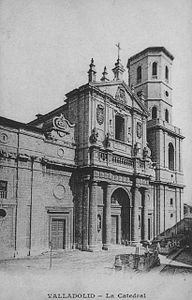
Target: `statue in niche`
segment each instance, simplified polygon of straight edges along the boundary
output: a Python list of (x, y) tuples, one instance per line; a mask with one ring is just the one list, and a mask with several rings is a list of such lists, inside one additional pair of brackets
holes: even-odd
[(141, 138), (142, 134), (142, 124), (139, 122), (137, 122), (137, 129), (136, 130), (138, 139), (139, 138)]
[(109, 123), (109, 131), (112, 136), (113, 134), (113, 129), (112, 120), (110, 118)]
[(139, 154), (141, 147), (140, 143), (136, 142), (138, 143), (135, 143), (134, 148), (134, 156), (137, 156)]
[(112, 204), (116, 204), (116, 199), (113, 195), (113, 197), (111, 197), (111, 202)]
[(104, 107), (103, 106), (99, 104), (97, 107), (97, 113), (96, 111), (97, 121), (100, 126), (101, 125), (103, 124), (104, 120)]
[(148, 144), (144, 147), (143, 152), (143, 159), (150, 161), (151, 161), (151, 151), (149, 147), (148, 148)]
[(128, 143), (130, 143), (132, 139), (131, 128), (132, 127), (128, 127), (128, 136), (127, 140), (128, 138)]
[(92, 144), (97, 142), (98, 136), (98, 132), (96, 128), (93, 128), (92, 133), (90, 137), (90, 141)]
[(101, 219), (101, 215), (99, 213), (97, 216), (97, 231), (100, 232), (102, 227)]
[(109, 133), (107, 133), (105, 139), (105, 147), (108, 148), (111, 146), (110, 141), (110, 137)]

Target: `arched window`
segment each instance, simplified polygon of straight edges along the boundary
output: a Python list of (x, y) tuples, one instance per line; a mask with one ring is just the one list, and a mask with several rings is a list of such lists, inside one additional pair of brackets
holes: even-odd
[(168, 162), (169, 168), (170, 170), (174, 170), (174, 148), (172, 143), (169, 143), (168, 148)]
[(157, 117), (157, 108), (155, 105), (152, 109), (152, 119), (156, 119)]
[(126, 139), (124, 138), (125, 132), (125, 125), (124, 118), (118, 115), (116, 115), (115, 120), (115, 139), (118, 140), (123, 141)]
[(141, 82), (142, 76), (142, 69), (140, 65), (137, 69), (137, 83)]
[(169, 122), (169, 113), (168, 109), (165, 109), (165, 121), (168, 122)]
[(167, 66), (165, 68), (165, 78), (168, 82), (169, 78), (169, 70)]
[(153, 62), (152, 67), (152, 77), (153, 75), (156, 79), (157, 77), (157, 62)]

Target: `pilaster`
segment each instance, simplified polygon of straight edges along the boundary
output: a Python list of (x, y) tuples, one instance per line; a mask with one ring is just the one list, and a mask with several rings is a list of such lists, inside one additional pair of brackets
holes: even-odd
[(97, 242), (96, 240), (97, 234), (97, 182), (93, 181), (92, 181), (91, 185), (91, 189), (89, 207), (89, 250), (94, 250), (96, 246)]
[(112, 186), (108, 183), (106, 186), (106, 197), (105, 202), (104, 219), (104, 231), (105, 229), (103, 249), (106, 250), (108, 250), (110, 246), (111, 240), (111, 190)]
[(148, 192), (149, 191), (145, 189), (143, 192), (144, 201), (143, 202), (143, 219), (144, 233), (144, 237), (143, 235), (144, 240), (147, 240), (148, 238), (148, 205), (147, 201), (148, 197), (147, 198)]
[(132, 236), (132, 240), (134, 241), (138, 241), (139, 237), (139, 206), (141, 202), (141, 194), (138, 188), (139, 187), (135, 187), (134, 189), (133, 196), (134, 197), (133, 206), (132, 221), (133, 219)]
[(75, 221), (76, 219), (75, 226), (75, 239), (76, 247), (78, 248), (82, 248), (82, 225), (83, 203), (83, 197), (84, 187), (82, 181), (80, 185), (79, 183), (78, 192), (78, 194), (76, 198), (77, 200), (77, 202), (75, 208)]
[(88, 250), (88, 225), (89, 207), (89, 181), (87, 180), (84, 181), (83, 196), (83, 206), (82, 225), (82, 250)]

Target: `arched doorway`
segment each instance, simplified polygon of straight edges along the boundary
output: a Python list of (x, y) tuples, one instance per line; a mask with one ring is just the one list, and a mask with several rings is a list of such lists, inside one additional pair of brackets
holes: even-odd
[(130, 226), (130, 201), (129, 197), (127, 193), (124, 189), (120, 188), (117, 188), (113, 193), (111, 197), (111, 244), (118, 244), (127, 243), (130, 239), (130, 231), (131, 233)]

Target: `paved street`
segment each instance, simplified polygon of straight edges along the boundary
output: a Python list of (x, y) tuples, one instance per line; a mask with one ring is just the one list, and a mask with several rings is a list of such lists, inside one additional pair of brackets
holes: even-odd
[[(149, 300), (168, 299), (179, 299), (188, 300), (192, 292), (192, 274), (178, 274), (175, 276), (169, 274), (159, 273), (158, 267), (147, 273), (137, 272), (132, 270), (126, 271), (115, 271), (113, 267), (115, 254), (135, 252), (133, 247), (119, 247), (110, 251), (88, 252), (83, 252), (76, 250), (69, 252), (53, 252), (52, 268), (49, 270), (50, 261), (48, 252), (40, 256), (30, 258), (4, 261), (0, 263), (0, 273), (1, 277), (0, 290), (1, 291), (0, 298), (2, 300), (21, 299), (38, 300), (51, 298), (56, 299), (64, 295), (65, 299), (69, 293), (73, 294), (82, 295), (82, 293), (92, 293), (95, 299), (109, 299), (110, 294), (113, 295), (110, 299), (116, 299), (131, 298), (129, 295), (138, 295), (137, 299), (144, 297)], [(165, 256), (163, 263), (167, 263)], [(123, 295), (128, 295), (124, 298)]]

